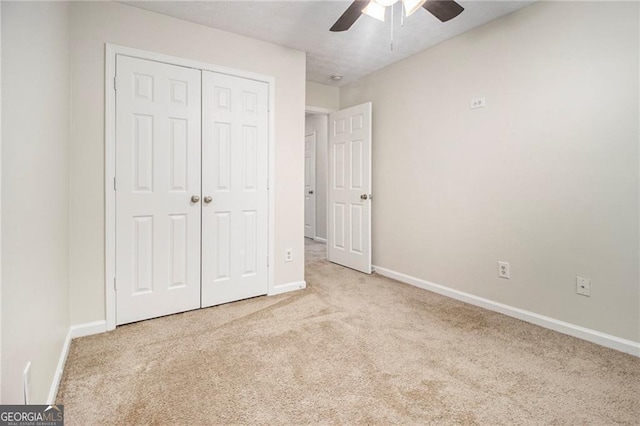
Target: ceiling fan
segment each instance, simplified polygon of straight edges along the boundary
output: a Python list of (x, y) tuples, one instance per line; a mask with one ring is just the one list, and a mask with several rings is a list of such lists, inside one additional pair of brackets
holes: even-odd
[[(386, 7), (391, 6), (398, 2), (399, 0), (355, 0), (332, 26), (330, 31), (335, 32), (347, 31), (363, 13), (371, 16), (384, 22)], [(459, 15), (465, 9), (453, 0), (401, 0), (407, 17), (422, 7), (432, 14), (442, 22), (445, 22)]]

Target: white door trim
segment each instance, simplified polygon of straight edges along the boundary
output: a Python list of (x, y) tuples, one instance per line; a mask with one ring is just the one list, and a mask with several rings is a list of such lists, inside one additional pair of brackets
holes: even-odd
[(320, 115), (328, 115), (333, 112), (337, 111), (337, 110), (329, 108), (318, 107), (312, 106), (306, 106), (305, 108), (305, 112)]
[[(268, 95), (269, 99), (268, 139), (269, 153), (268, 157), (269, 195), (268, 251), (269, 259), (275, 259), (275, 199), (274, 195), (275, 181), (275, 151), (274, 147), (275, 135), (275, 78), (270, 76), (230, 68), (182, 58), (106, 43), (105, 48), (105, 153), (105, 287), (105, 309), (107, 330), (114, 330), (116, 326), (115, 258), (116, 211), (114, 183), (115, 173), (115, 91), (116, 55), (124, 55), (164, 63), (232, 75), (267, 83), (269, 87)], [(268, 273), (268, 295), (276, 294), (275, 281), (275, 269), (270, 262)]]

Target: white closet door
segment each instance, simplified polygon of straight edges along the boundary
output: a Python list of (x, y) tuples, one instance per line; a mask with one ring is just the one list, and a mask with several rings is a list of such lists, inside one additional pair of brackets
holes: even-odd
[(117, 86), (116, 97), (116, 239), (117, 325), (192, 309), (200, 307), (200, 230), (201, 208), (199, 200), (201, 193), (200, 143), (201, 137), (201, 71), (118, 55), (116, 61)]
[(368, 274), (371, 273), (371, 133), (372, 104), (369, 102), (330, 114), (329, 159), (329, 219), (328, 242), (328, 260)]
[(203, 193), (202, 240), (202, 306), (205, 307), (265, 294), (268, 289), (267, 258), (268, 234), (268, 87), (266, 83), (228, 75), (203, 71), (203, 111), (202, 176)]

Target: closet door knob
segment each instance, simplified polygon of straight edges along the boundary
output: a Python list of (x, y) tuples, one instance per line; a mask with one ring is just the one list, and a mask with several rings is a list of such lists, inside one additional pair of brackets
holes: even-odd
[(198, 203), (200, 201), (200, 197), (196, 195), (191, 196), (191, 199), (190, 199), (192, 203)]
[(204, 201), (207, 205), (208, 204), (212, 202), (212, 198), (211, 196), (208, 196), (204, 197)]

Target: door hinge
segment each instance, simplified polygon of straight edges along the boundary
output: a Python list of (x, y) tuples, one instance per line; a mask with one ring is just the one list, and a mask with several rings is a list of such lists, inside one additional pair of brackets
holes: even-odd
[(116, 190), (116, 177), (114, 177), (113, 180), (113, 188), (115, 192)]
[(269, 265), (269, 256), (267, 256), (267, 268)]
[(114, 277), (113, 282), (114, 290), (117, 291), (117, 284), (116, 277)]
[(113, 81), (114, 87), (114, 91), (117, 91), (117, 77), (114, 77)]

